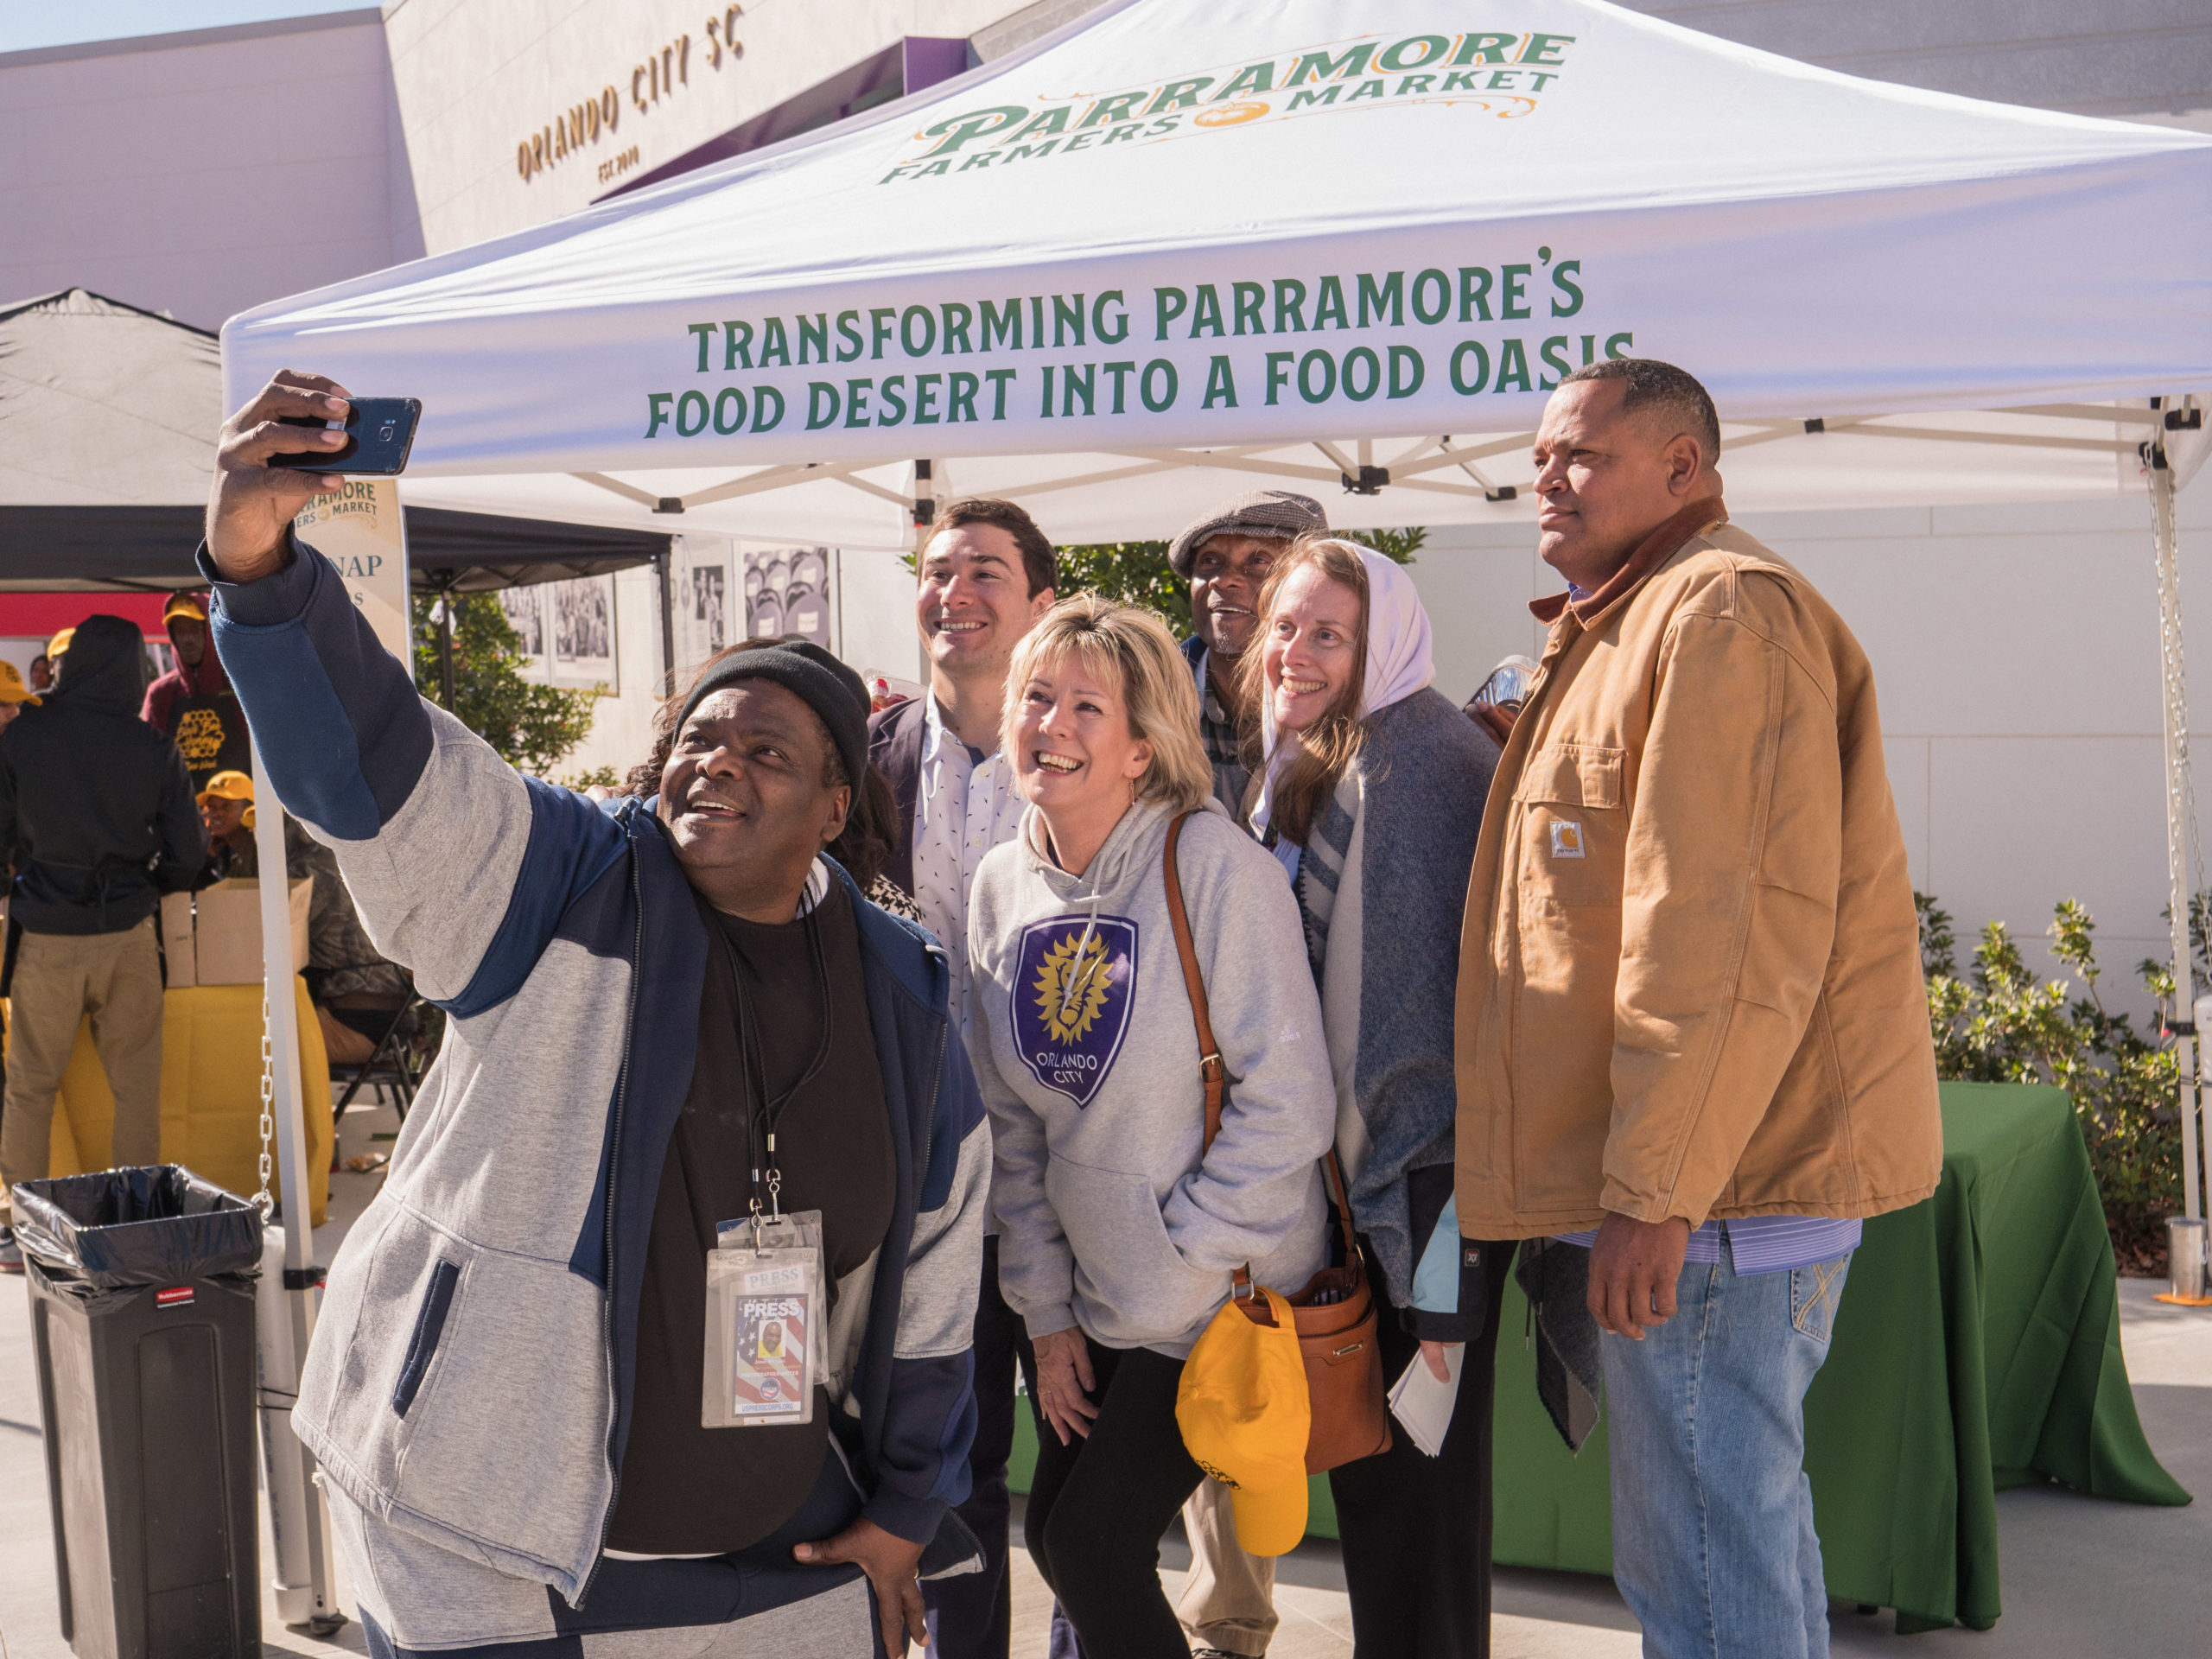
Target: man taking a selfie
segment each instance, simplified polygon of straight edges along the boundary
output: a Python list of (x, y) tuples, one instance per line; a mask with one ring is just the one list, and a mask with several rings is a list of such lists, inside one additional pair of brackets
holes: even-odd
[[(973, 1570), (973, 1542), (947, 1511), (966, 1496), (973, 1324), (991, 1151), (963, 1045), (951, 1039), (945, 957), (917, 930), (868, 904), (822, 849), (839, 834), (866, 760), (867, 693), (851, 670), (806, 643), (720, 656), (665, 704), (657, 726), (669, 738), (658, 797), (600, 805), (515, 772), (449, 715), (422, 700), (359, 615), (333, 566), (291, 537), (292, 517), (335, 476), (269, 466), (272, 454), (339, 447), (342, 434), (277, 424), (282, 416), (339, 417), (347, 394), (321, 377), (281, 373), (224, 427), (207, 523), (214, 637), (283, 804), (333, 849), (373, 938), (448, 1015), (448, 1033), (375, 1200), (334, 1262), (293, 1423), (320, 1463), (372, 1655), (659, 1653), (899, 1654), (922, 1627), (918, 1572)], [(776, 1256), (754, 1258), (755, 1217), (787, 1217)]]

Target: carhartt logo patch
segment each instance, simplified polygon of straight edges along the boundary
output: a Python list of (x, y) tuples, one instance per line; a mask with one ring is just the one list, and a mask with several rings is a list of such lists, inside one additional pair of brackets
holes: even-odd
[(1582, 825), (1577, 822), (1554, 819), (1549, 825), (1551, 853), (1554, 858), (1582, 858), (1586, 856)]

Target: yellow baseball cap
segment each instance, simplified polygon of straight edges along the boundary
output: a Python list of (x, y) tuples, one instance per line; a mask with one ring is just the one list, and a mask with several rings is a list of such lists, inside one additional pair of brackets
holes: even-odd
[(19, 703), (41, 704), (41, 697), (31, 692), (24, 683), (19, 671), (12, 663), (0, 660), (0, 703)]
[(254, 798), (253, 786), (249, 775), (236, 770), (222, 770), (213, 774), (195, 798), (203, 802), (211, 797), (226, 800), (251, 802)]
[(197, 595), (188, 593), (175, 593), (165, 603), (162, 612), (162, 620), (165, 626), (171, 620), (180, 617), (203, 621), (207, 620), (207, 612)]
[(73, 638), (74, 627), (63, 627), (50, 640), (46, 653), (49, 658), (60, 657), (67, 652)]
[(1179, 1387), (1176, 1416), (1186, 1448), (1207, 1475), (1230, 1487), (1238, 1543), (1250, 1554), (1275, 1557), (1295, 1547), (1306, 1530), (1308, 1488), (1306, 1453), (1311, 1429), (1311, 1403), (1293, 1315), (1282, 1296), (1260, 1287), (1273, 1320), (1264, 1325), (1233, 1300), (1217, 1315), (1187, 1359)]

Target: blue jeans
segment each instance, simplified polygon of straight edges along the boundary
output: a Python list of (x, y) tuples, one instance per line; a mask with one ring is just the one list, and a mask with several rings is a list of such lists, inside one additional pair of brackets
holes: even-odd
[(1824, 1359), (1851, 1255), (1797, 1268), (1739, 1277), (1725, 1253), (1719, 1263), (1686, 1265), (1677, 1284), (1678, 1313), (1640, 1341), (1605, 1334), (1602, 1345), (1610, 1439), (1614, 1574), (1622, 1595), (1642, 1624), (1646, 1659), (1827, 1659), (1827, 1599), (1804, 1460), (1802, 1399)]

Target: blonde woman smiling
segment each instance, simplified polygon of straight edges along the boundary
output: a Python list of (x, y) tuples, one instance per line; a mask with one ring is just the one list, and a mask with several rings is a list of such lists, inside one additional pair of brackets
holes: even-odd
[[(1183, 1361), (1248, 1262), (1255, 1282), (1294, 1293), (1324, 1264), (1324, 1208), (1317, 1161), (1328, 1147), (1335, 1107), (1312, 978), (1282, 968), (1304, 954), (1297, 906), (1270, 858), (1213, 801), (1192, 676), (1165, 626), (1150, 614), (1085, 594), (1056, 606), (1024, 639), (1013, 661), (1002, 740), (1027, 805), (1016, 838), (985, 856), (969, 903), (976, 1071), (994, 1124), (1001, 1291), (1034, 1344), (1029, 1389), (1041, 1445), (1026, 1521), (1027, 1547), (1089, 1653), (1115, 1659), (1188, 1659), (1189, 1647), (1158, 1579), (1158, 1540), (1203, 1476), (1182, 1443), (1173, 1412)], [(1166, 904), (1162, 854), (1172, 822), (1185, 814), (1176, 859), (1216, 1034), (1233, 1088), (1217, 1140), (1202, 1155), (1204, 1100), (1193, 1019)]]

